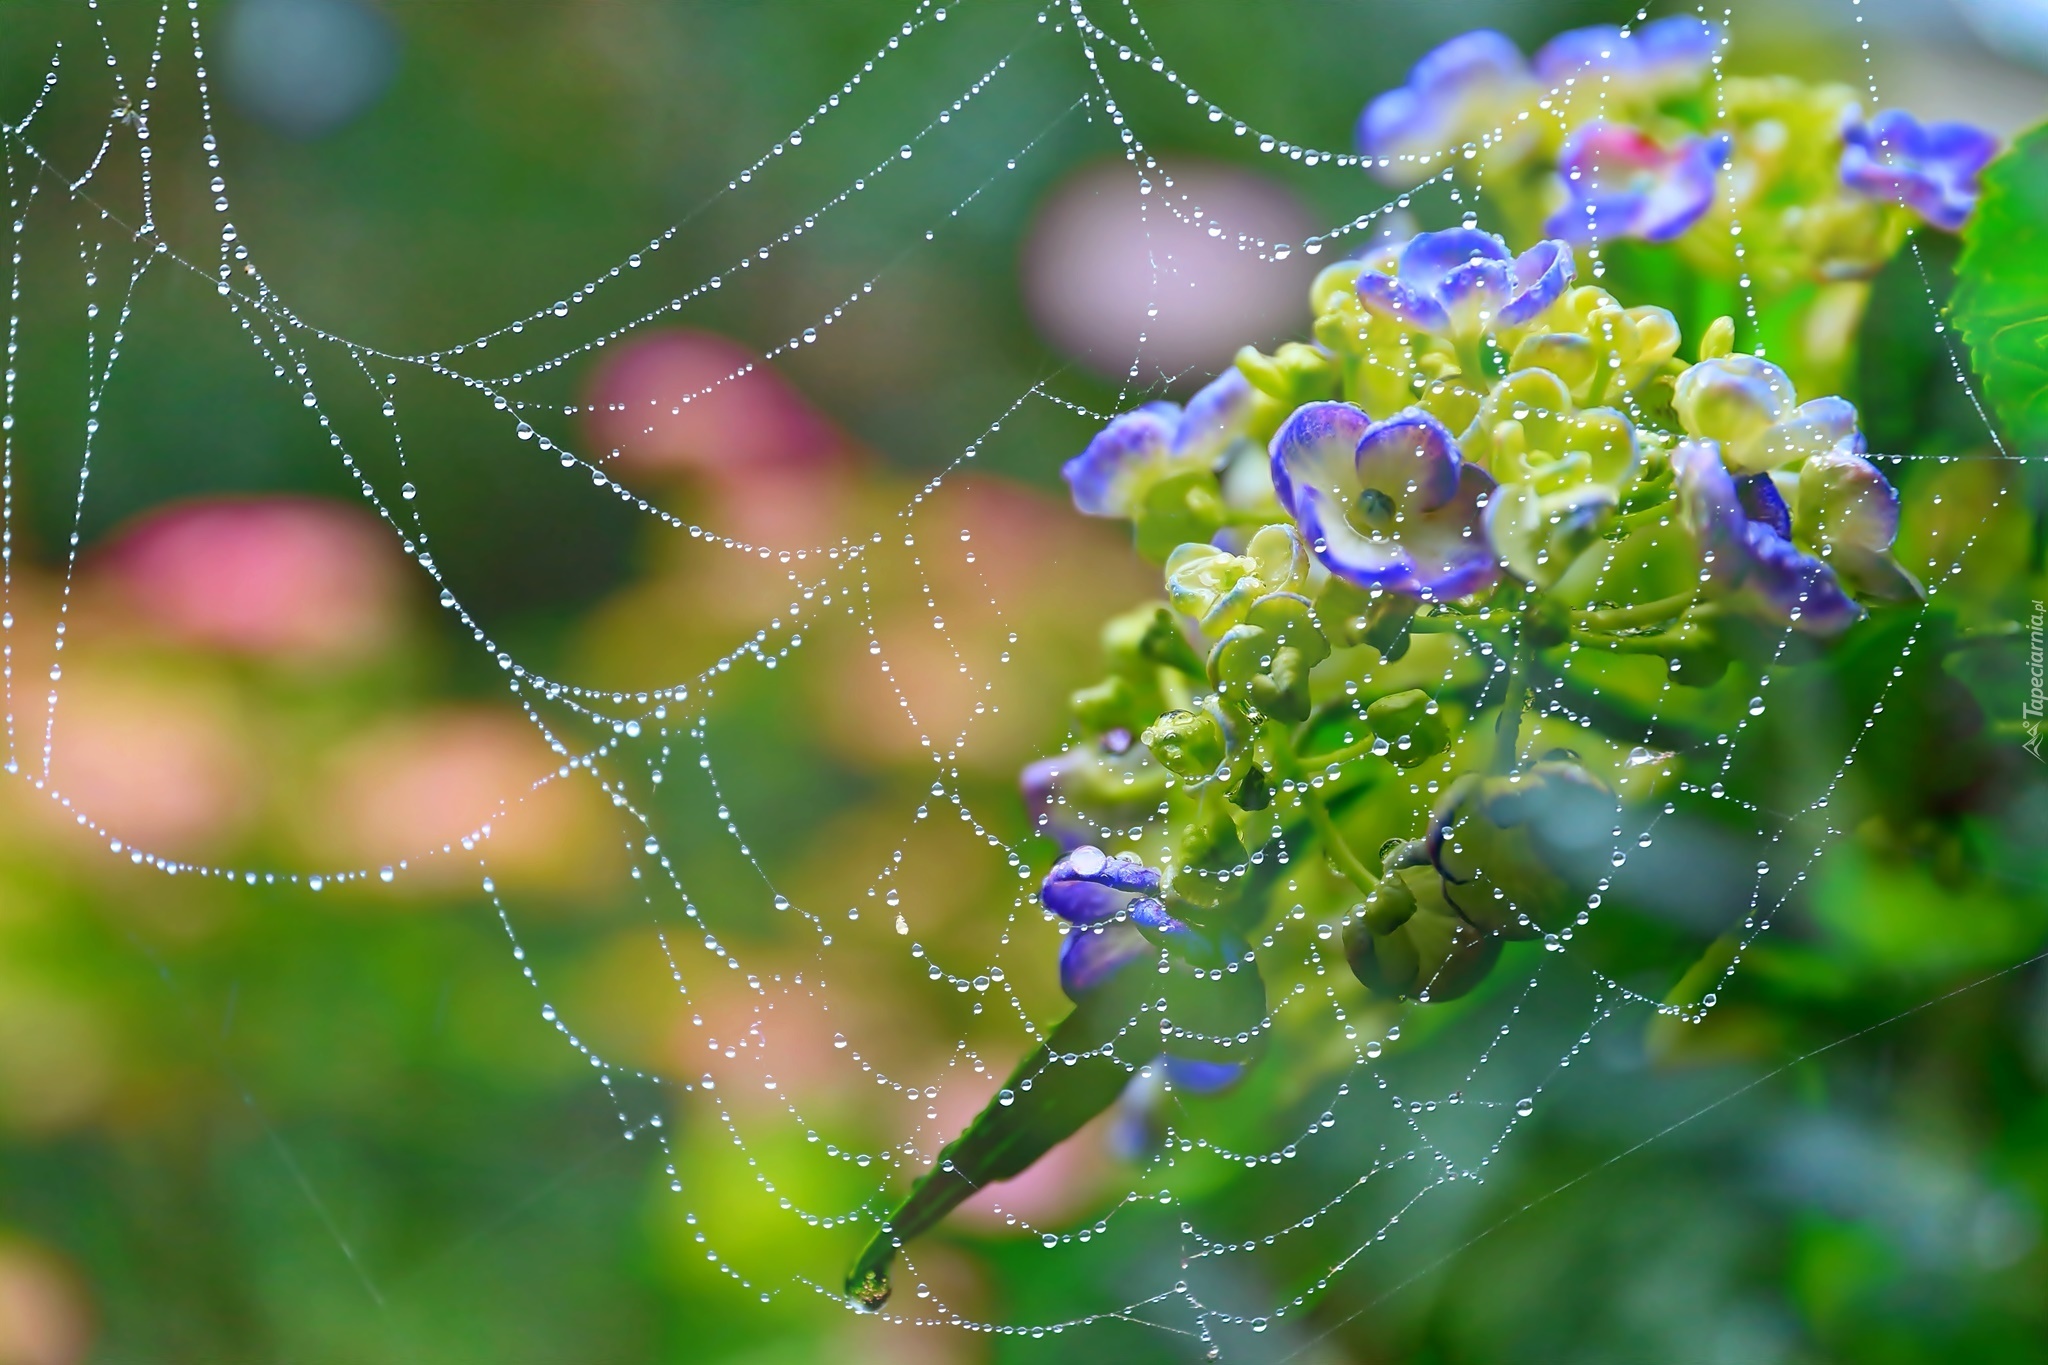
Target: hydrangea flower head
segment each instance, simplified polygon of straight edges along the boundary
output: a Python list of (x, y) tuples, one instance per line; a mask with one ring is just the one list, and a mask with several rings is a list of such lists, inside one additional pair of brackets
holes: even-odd
[(1591, 26), (1561, 33), (1544, 45), (1534, 57), (1534, 70), (1540, 82), (1555, 87), (1569, 81), (1594, 88), (1608, 101), (1649, 102), (1696, 86), (1710, 64), (1722, 37), (1719, 26), (1694, 16), (1679, 15), (1657, 20), (1630, 31), (1611, 25)]
[(1392, 275), (1374, 269), (1360, 272), (1355, 287), (1361, 303), (1371, 312), (1392, 319), (1408, 329), (1443, 339), (1457, 346), (1472, 344), (1488, 333), (1529, 327), (1562, 297), (1576, 275), (1571, 246), (1561, 241), (1543, 241), (1517, 257), (1499, 236), (1469, 227), (1419, 234), (1399, 250)]
[(1456, 36), (1418, 60), (1404, 85), (1379, 96), (1366, 107), (1356, 128), (1359, 151), (1369, 158), (1425, 158), (1448, 151), (1499, 124), (1535, 96), (1536, 88), (1522, 53), (1510, 39), (1495, 30), (1479, 29)]
[(1851, 122), (1843, 129), (1842, 180), (1849, 187), (1872, 198), (1908, 207), (1929, 223), (1949, 232), (1959, 231), (1974, 208), (1979, 194), (1979, 173), (1998, 154), (1998, 139), (1984, 130), (1959, 122), (1922, 124), (1907, 111), (1894, 109), (1880, 112), (1873, 120)]
[(1466, 464), (1450, 431), (1425, 411), (1412, 407), (1380, 423), (1349, 403), (1323, 402), (1304, 405), (1285, 422), (1271, 444), (1274, 483), (1282, 504), (1300, 527), (1311, 551), (1334, 575), (1361, 587), (1378, 587), (1427, 599), (1458, 598), (1489, 585), (1497, 575), (1495, 557), (1482, 528), (1483, 507), (1496, 481), (1477, 466)]
[(1577, 128), (1568, 139), (1560, 157), (1559, 172), (1568, 199), (1547, 221), (1545, 230), (1554, 236), (1577, 244), (1628, 237), (1654, 242), (1670, 241), (1688, 230), (1713, 204), (1717, 172), (1727, 164), (1733, 144), (1727, 133), (1687, 138), (1668, 149), (1636, 127), (1596, 120)]
[(1777, 365), (1753, 355), (1738, 353), (1701, 361), (1678, 376), (1672, 403), (1687, 436), (1717, 442), (1731, 472), (1740, 475), (1763, 473), (1793, 465), (1810, 456), (1845, 447), (1855, 454), (1863, 450), (1855, 406), (1838, 397), (1823, 397), (1799, 404), (1791, 379)]

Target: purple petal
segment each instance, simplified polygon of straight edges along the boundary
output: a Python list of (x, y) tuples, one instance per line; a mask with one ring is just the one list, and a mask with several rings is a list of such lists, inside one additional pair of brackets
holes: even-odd
[(1045, 908), (1074, 924), (1089, 925), (1113, 919), (1122, 912), (1129, 898), (1111, 889), (1087, 882), (1070, 880), (1056, 881), (1048, 878), (1042, 887), (1040, 899)]
[(1387, 318), (1411, 330), (1431, 334), (1440, 334), (1450, 331), (1450, 318), (1434, 296), (1416, 292), (1394, 278), (1372, 270), (1364, 270), (1357, 278), (1355, 290), (1362, 304), (1370, 311)]
[(1743, 594), (1773, 617), (1809, 635), (1828, 636), (1839, 633), (1864, 616), (1864, 609), (1847, 596), (1833, 571), (1819, 559), (1807, 554), (1762, 523), (1751, 523), (1748, 539), (1748, 564), (1743, 583)]
[(1256, 398), (1256, 393), (1242, 373), (1232, 366), (1192, 396), (1180, 417), (1172, 442), (1172, 452), (1178, 458), (1211, 460), (1223, 453), (1244, 430), (1247, 418)]
[(1174, 1089), (1195, 1094), (1214, 1094), (1233, 1086), (1247, 1070), (1245, 1063), (1214, 1061), (1163, 1054), (1162, 1058), (1169, 1083)]
[(1474, 108), (1527, 80), (1527, 68), (1521, 53), (1511, 40), (1496, 31), (1479, 29), (1457, 36), (1425, 55), (1411, 70), (1406, 85), (1375, 98), (1362, 115), (1356, 132), (1360, 151), (1371, 157), (1415, 156), (1440, 151), (1461, 138)]
[(1649, 98), (1694, 84), (1707, 67), (1720, 38), (1720, 28), (1694, 16), (1674, 16), (1647, 24), (1630, 34), (1613, 25), (1594, 26), (1560, 33), (1541, 49), (1533, 62), (1540, 81), (1556, 86), (1571, 78), (1583, 86), (1591, 75), (1609, 76), (1603, 88), (1609, 96), (1631, 99)]
[(1682, 441), (1671, 454), (1681, 519), (1690, 532), (1707, 568), (1709, 582), (1723, 589), (1733, 587), (1742, 574), (1749, 524), (1738, 498), (1735, 483), (1724, 462), (1717, 443), (1710, 440)]
[(1634, 41), (1641, 73), (1655, 88), (1664, 89), (1691, 83), (1709, 66), (1721, 39), (1720, 26), (1693, 15), (1674, 15), (1648, 23), (1635, 32)]
[(1064, 849), (1070, 849), (1085, 841), (1090, 832), (1088, 825), (1074, 816), (1060, 792), (1061, 780), (1072, 765), (1080, 759), (1069, 750), (1058, 755), (1034, 761), (1023, 769), (1020, 775), (1020, 784), (1032, 828), (1052, 838)]
[(1138, 930), (1126, 924), (1114, 923), (1092, 928), (1079, 928), (1068, 933), (1061, 949), (1059, 966), (1062, 990), (1077, 1002), (1082, 995), (1099, 986), (1123, 969), (1139, 961), (1155, 956), (1157, 951)]
[(1047, 875), (1048, 882), (1055, 878), (1084, 882), (1131, 894), (1155, 894), (1160, 890), (1162, 879), (1159, 872), (1146, 866), (1133, 854), (1127, 852), (1110, 855), (1091, 845), (1083, 845), (1062, 856)]
[(1128, 908), (1128, 915), (1131, 922), (1141, 927), (1167, 934), (1180, 934), (1192, 932), (1188, 925), (1170, 914), (1159, 900), (1149, 897), (1142, 897), (1131, 902)]
[(1111, 517), (1128, 515), (1130, 508), (1135, 475), (1148, 464), (1163, 460), (1171, 448), (1180, 417), (1180, 410), (1171, 403), (1153, 403), (1113, 419), (1079, 455), (1067, 461), (1060, 470), (1070, 488), (1076, 508), (1087, 515)]
[(1514, 276), (1511, 262), (1476, 259), (1445, 272), (1436, 287), (1436, 296), (1448, 320), (1448, 332), (1453, 335), (1478, 336), (1498, 325), (1500, 317), (1514, 293)]
[(1553, 86), (1631, 57), (1630, 40), (1617, 25), (1597, 25), (1567, 31), (1556, 35), (1537, 51), (1533, 59), (1533, 67), (1540, 81)]
[(1691, 138), (1673, 150), (1643, 206), (1632, 235), (1651, 242), (1667, 242), (1683, 234), (1709, 210), (1715, 197), (1718, 171), (1728, 163), (1733, 141), (1726, 133), (1712, 136)]
[(1976, 204), (1979, 171), (1997, 154), (1999, 142), (1991, 134), (1964, 123), (1922, 125), (1905, 110), (1884, 110), (1867, 123), (1852, 122), (1844, 128), (1840, 174), (1845, 185), (1875, 199), (1907, 205), (1931, 224), (1949, 231), (1959, 230)]
[(1769, 474), (1755, 474), (1736, 480), (1736, 495), (1747, 520), (1769, 526), (1781, 537), (1789, 540), (1792, 535), (1790, 510)]
[(1282, 425), (1270, 443), (1271, 474), (1278, 502), (1290, 515), (1299, 519), (1303, 502), (1302, 489), (1321, 489), (1342, 508), (1363, 487), (1357, 483), (1356, 458), (1360, 443), (1372, 421), (1362, 410), (1341, 402), (1312, 402), (1297, 409)]
[(1553, 305), (1571, 284), (1575, 276), (1575, 263), (1571, 247), (1561, 240), (1546, 240), (1518, 256), (1514, 264), (1514, 276), (1519, 292), (1500, 312), (1495, 324), (1502, 327), (1521, 327), (1533, 322)]
[(1418, 234), (1401, 250), (1397, 272), (1400, 281), (1412, 290), (1434, 294), (1449, 272), (1474, 261), (1510, 262), (1514, 258), (1503, 240), (1495, 234), (1467, 227)]
[(1484, 589), (1497, 580), (1499, 569), (1496, 553), (1484, 532), (1484, 508), (1497, 486), (1490, 473), (1468, 464), (1461, 469), (1458, 490), (1443, 506), (1417, 515), (1401, 534), (1412, 564), (1413, 585), (1409, 590), (1429, 601), (1453, 599)]
[(1410, 408), (1368, 428), (1358, 442), (1354, 459), (1355, 479), (1353, 488), (1377, 489), (1386, 494), (1403, 513), (1426, 511), (1444, 504), (1457, 490), (1461, 457), (1453, 435), (1438, 419), (1420, 408)]

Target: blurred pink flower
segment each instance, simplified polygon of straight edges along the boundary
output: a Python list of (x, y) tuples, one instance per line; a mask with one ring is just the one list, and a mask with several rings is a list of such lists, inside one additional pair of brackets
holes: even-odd
[[(1239, 346), (1306, 324), (1308, 278), (1318, 262), (1300, 249), (1310, 224), (1306, 212), (1284, 187), (1258, 174), (1233, 167), (1177, 164), (1169, 188), (1161, 172), (1150, 173), (1152, 192), (1141, 196), (1136, 171), (1120, 160), (1085, 168), (1051, 191), (1027, 234), (1021, 267), (1024, 298), (1034, 321), (1053, 344), (1103, 374), (1123, 378), (1137, 354), (1141, 361), (1140, 380), (1192, 370), (1205, 380), (1226, 365)], [(1284, 263), (1263, 259), (1257, 246), (1240, 247), (1239, 234), (1293, 248)]]
[(630, 467), (646, 471), (695, 470), (716, 478), (755, 475), (764, 467), (800, 468), (829, 462), (844, 452), (845, 440), (782, 375), (756, 353), (722, 336), (693, 329), (649, 332), (624, 344), (608, 357), (593, 380), (591, 430), (601, 458), (613, 455)]
[[(476, 884), (484, 857), (497, 878), (525, 890), (580, 892), (620, 871), (608, 815), (609, 805), (586, 778), (554, 778), (560, 760), (520, 716), (488, 710), (447, 708), (387, 722), (348, 741), (329, 763), (303, 837), (312, 855), (351, 868), (375, 868), (407, 862), (404, 888), (421, 895)], [(466, 851), (459, 841), (486, 827), (490, 836)]]
[(199, 687), (172, 684), (114, 671), (107, 661), (87, 656), (72, 666), (59, 694), (51, 753), (51, 784), (70, 801), (69, 809), (45, 800), (45, 812), (65, 827), (75, 827), (72, 812), (83, 812), (108, 834), (152, 855), (192, 858), (220, 852), (255, 812), (260, 798), (256, 770), (227, 697)]
[(26, 1241), (12, 1240), (0, 1245), (0, 1365), (72, 1365), (84, 1359), (93, 1335), (90, 1307), (78, 1278), (53, 1255)]
[(371, 654), (389, 643), (398, 626), (400, 569), (394, 545), (369, 515), (339, 503), (296, 497), (268, 496), (187, 502), (154, 511), (122, 531), (100, 558), (96, 572), (156, 628), (179, 642), (253, 655), (322, 661)]

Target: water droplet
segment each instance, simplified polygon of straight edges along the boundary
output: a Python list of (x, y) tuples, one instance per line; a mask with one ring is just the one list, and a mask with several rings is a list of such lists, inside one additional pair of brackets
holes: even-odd
[(408, 481), (402, 485), (400, 492), (402, 498), (409, 501), (415, 499), (417, 494), (416, 486), (412, 482)]
[(1371, 1040), (1366, 1043), (1364, 1050), (1367, 1057), (1375, 1059), (1382, 1055), (1384, 1045), (1378, 1040)]
[(1533, 1098), (1525, 1097), (1516, 1101), (1515, 1110), (1518, 1116), (1525, 1118), (1530, 1116), (1533, 1111), (1534, 1103)]

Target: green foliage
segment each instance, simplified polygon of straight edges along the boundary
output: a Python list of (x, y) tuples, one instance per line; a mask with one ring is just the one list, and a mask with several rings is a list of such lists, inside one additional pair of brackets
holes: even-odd
[(2024, 135), (1983, 173), (1984, 193), (1974, 218), (1967, 228), (1952, 310), (1988, 399), (2022, 455), (2048, 454), (2048, 254), (2041, 249), (2048, 238), (2048, 126)]

